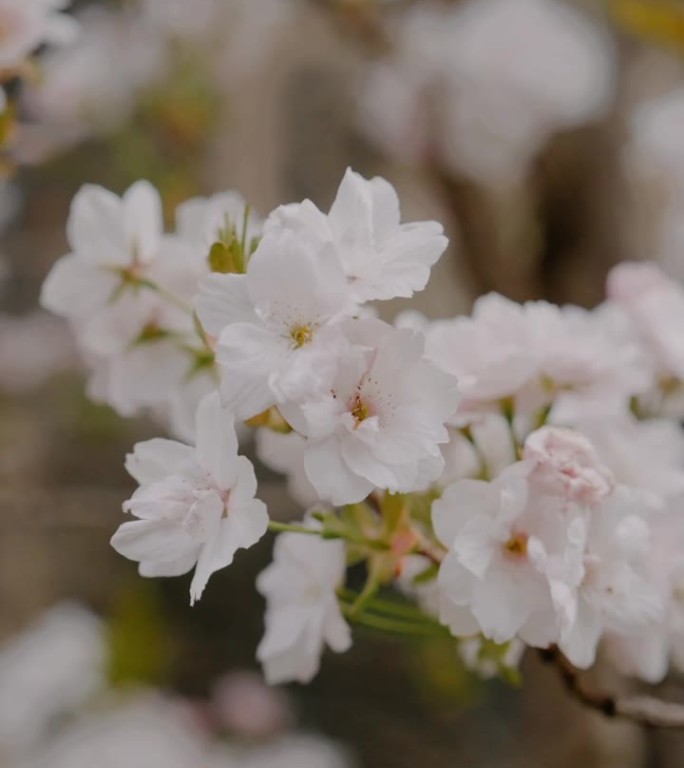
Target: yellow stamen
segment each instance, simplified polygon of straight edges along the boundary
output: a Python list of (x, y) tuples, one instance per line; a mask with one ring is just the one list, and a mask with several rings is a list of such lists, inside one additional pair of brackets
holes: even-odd
[(358, 424), (366, 419), (370, 416), (370, 410), (368, 406), (359, 395), (356, 395), (352, 402), (351, 413), (357, 424)]
[(299, 348), (311, 342), (313, 335), (313, 331), (309, 325), (302, 326), (297, 326), (291, 329), (290, 335), (296, 347)]
[(527, 543), (528, 539), (527, 535), (518, 533), (511, 536), (511, 538), (505, 543), (504, 547), (507, 553), (515, 557), (524, 557), (527, 553)]

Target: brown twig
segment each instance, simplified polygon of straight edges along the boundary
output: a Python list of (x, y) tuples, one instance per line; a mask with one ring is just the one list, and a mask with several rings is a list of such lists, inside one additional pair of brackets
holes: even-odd
[(663, 701), (649, 696), (638, 696), (620, 697), (596, 690), (586, 685), (579, 670), (577, 670), (555, 646), (547, 650), (540, 650), (540, 656), (544, 661), (555, 666), (569, 694), (584, 705), (601, 713), (606, 717), (627, 720), (644, 727), (671, 728), (684, 727), (684, 704)]

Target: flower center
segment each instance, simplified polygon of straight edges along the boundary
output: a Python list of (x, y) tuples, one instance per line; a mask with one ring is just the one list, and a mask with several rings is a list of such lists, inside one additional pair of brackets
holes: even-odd
[(301, 325), (293, 327), (290, 331), (290, 336), (296, 347), (299, 348), (311, 342), (313, 337), (313, 331), (310, 325)]
[(512, 557), (519, 558), (525, 557), (527, 553), (527, 549), (528, 535), (521, 533), (514, 533), (504, 545), (505, 552)]
[(370, 409), (367, 403), (363, 400), (359, 394), (356, 394), (351, 403), (351, 413), (357, 425), (366, 419), (370, 416)]

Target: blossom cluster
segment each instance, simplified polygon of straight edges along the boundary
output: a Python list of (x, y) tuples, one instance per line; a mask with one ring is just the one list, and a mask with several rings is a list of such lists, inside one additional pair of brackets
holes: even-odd
[[(279, 207), (261, 221), (235, 192), (181, 205), (174, 234), (163, 234), (158, 196), (146, 182), (137, 183), (121, 198), (96, 187), (83, 188), (74, 201), (68, 227), (72, 252), (56, 263), (43, 288), (43, 305), (69, 319), (92, 372), (90, 392), (127, 415), (146, 410), (171, 417), (170, 425), (190, 443), (158, 438), (136, 445), (126, 467), (139, 486), (123, 510), (132, 516), (111, 538), (115, 549), (138, 564), (142, 576), (177, 576), (193, 570), (191, 601), (199, 600), (211, 576), (272, 529), (278, 532), (271, 562), (256, 583), (266, 601), (265, 634), (257, 652), (270, 682), (308, 681), (316, 674), (324, 647), (343, 653), (352, 643), (352, 623), (414, 634), (452, 635), (466, 663), (486, 674), (503, 671), (518, 659), (524, 647), (557, 648), (578, 668), (591, 667), (602, 644), (622, 671), (655, 682), (684, 657), (684, 520), (678, 508), (684, 496), (684, 437), (680, 428), (684, 353), (678, 328), (684, 317), (684, 290), (650, 264), (625, 263), (610, 272), (605, 303), (593, 310), (534, 302), (518, 304), (496, 294), (481, 297), (469, 316), (433, 321), (412, 314), (381, 321), (375, 302), (412, 295), (425, 287), (432, 267), (448, 246), (441, 225), (430, 221), (403, 223), (396, 191), (387, 181), (347, 171), (327, 213), (308, 200)], [(240, 452), (249, 452), (252, 429), (260, 461), (287, 475), (289, 489), (304, 511), (302, 522), (290, 525), (270, 518), (258, 495), (254, 464)], [(364, 563), (367, 580), (359, 593), (347, 586), (347, 567)], [(195, 410), (194, 426), (178, 427), (177, 409), (182, 401), (185, 414)]]

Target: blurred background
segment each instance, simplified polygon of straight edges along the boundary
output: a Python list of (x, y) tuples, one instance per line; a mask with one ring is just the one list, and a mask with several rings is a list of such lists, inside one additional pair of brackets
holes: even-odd
[[(684, 759), (684, 735), (656, 734), (605, 721), (566, 698), (556, 677), (533, 658), (523, 660), (524, 687), (477, 680), (464, 669), (451, 643), (400, 642), (361, 632), (346, 656), (326, 656), (321, 673), (310, 686), (271, 691), (262, 684), (254, 653), (262, 631), (263, 604), (252, 585), (268, 559), (270, 536), (214, 577), (200, 604), (189, 609), (186, 578), (145, 582), (108, 544), (133, 485), (123, 469), (123, 457), (136, 441), (160, 434), (157, 423), (125, 419), (85, 398), (83, 369), (64, 325), (36, 309), (40, 285), (54, 260), (66, 251), (65, 224), (71, 199), (82, 183), (99, 183), (119, 193), (141, 177), (160, 187), (171, 226), (176, 205), (187, 198), (236, 188), (264, 216), (276, 205), (309, 197), (325, 210), (346, 168), (387, 177), (398, 189), (404, 220), (438, 219), (452, 242), (426, 291), (409, 305), (433, 318), (467, 312), (475, 297), (494, 289), (516, 300), (541, 299), (592, 306), (602, 301), (604, 276), (614, 263), (627, 259), (656, 259), (673, 276), (684, 279), (684, 4), (674, 0), (226, 0), (94, 0), (69, 6), (83, 27), (74, 45), (39, 52), (34, 73), (11, 87), (18, 117), (1, 158), (6, 174), (0, 193), (0, 766), (192, 768), (230, 766), (488, 768), (679, 766)], [(302, 514), (276, 475), (265, 473), (260, 492), (274, 517), (284, 520)], [(659, 694), (684, 701), (684, 681), (672, 679)], [(395, 301), (388, 317), (409, 306)], [(630, 681), (601, 680), (619, 688)]]

